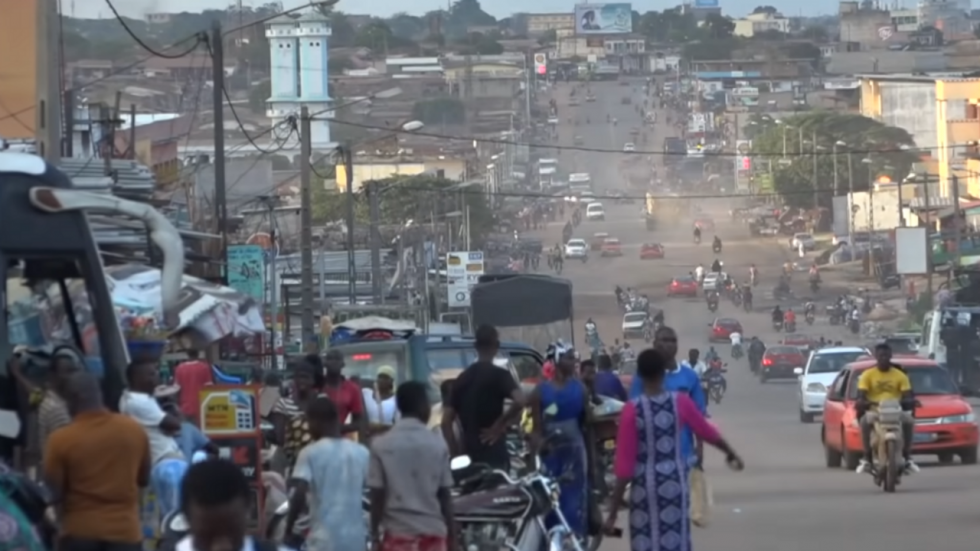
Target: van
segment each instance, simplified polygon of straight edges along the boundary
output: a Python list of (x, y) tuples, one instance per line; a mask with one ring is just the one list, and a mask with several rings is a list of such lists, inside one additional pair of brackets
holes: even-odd
[(925, 314), (923, 318), (918, 352), (919, 356), (934, 360), (940, 365), (945, 367), (947, 363), (947, 350), (942, 338), (942, 330), (944, 326), (961, 325), (968, 325), (976, 328), (980, 323), (980, 306), (960, 306), (950, 305), (937, 308)]
[(605, 217), (604, 209), (602, 204), (597, 202), (593, 202), (588, 204), (586, 208), (586, 219), (592, 221), (603, 221)]

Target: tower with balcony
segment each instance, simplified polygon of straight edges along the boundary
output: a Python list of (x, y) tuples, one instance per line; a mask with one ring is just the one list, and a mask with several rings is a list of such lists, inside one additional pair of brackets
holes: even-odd
[(314, 150), (329, 147), (331, 140), (329, 122), (321, 119), (333, 117), (332, 104), (328, 86), (329, 70), (329, 47), (328, 43), (331, 33), (329, 18), (316, 11), (303, 14), (295, 21), (299, 55), (299, 102), (306, 106), (311, 114), (316, 114), (317, 118), (311, 122), (311, 130), (312, 146)]

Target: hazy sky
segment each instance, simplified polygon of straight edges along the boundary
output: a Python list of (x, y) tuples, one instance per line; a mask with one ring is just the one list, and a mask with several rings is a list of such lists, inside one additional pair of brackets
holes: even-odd
[[(820, 15), (836, 12), (838, 0), (812, 0), (805, 2), (746, 0), (718, 0), (725, 14), (737, 17), (743, 15), (759, 5), (772, 5), (784, 11), (784, 15)], [(206, 8), (217, 9), (230, 5), (228, 0), (114, 0), (114, 5), (126, 16), (139, 17), (147, 13), (162, 12), (199, 11)], [(430, 0), (417, 0), (411, 3), (400, 0), (373, 0), (369, 2), (355, 2), (351, 0), (341, 0), (337, 9), (351, 13), (366, 13), (378, 16), (387, 16), (400, 11), (406, 11), (418, 15), (430, 10), (446, 7), (448, 1)], [(516, 11), (535, 12), (571, 12), (577, 0), (482, 0), (481, 4), (484, 10), (499, 18), (507, 16)], [(109, 17), (111, 13), (102, 0), (62, 0), (63, 10), (69, 14), (74, 9), (74, 16), (90, 18)], [(675, 5), (677, 0), (663, 1), (644, 0), (632, 3), (634, 9), (641, 12), (653, 9), (658, 10)], [(282, 0), (286, 8), (305, 4), (305, 0)], [(258, 0), (241, 0), (246, 5), (260, 5), (265, 2)], [(913, 0), (903, 0), (905, 4), (913, 5)], [(894, 0), (888, 0), (889, 6)]]

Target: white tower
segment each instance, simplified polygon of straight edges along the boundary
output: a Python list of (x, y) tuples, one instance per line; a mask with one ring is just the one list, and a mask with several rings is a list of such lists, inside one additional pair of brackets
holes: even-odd
[[(291, 116), (298, 115), (300, 109), (299, 52), (299, 43), (296, 20), (287, 16), (280, 16), (266, 22), (266, 34), (271, 50), (270, 57), (271, 95), (268, 99), (266, 114), (274, 125), (279, 123)], [(277, 141), (279, 132), (270, 136), (270, 141)], [(292, 145), (286, 147), (292, 149)]]
[[(311, 114), (317, 114), (318, 119), (334, 116), (331, 109), (332, 100), (329, 95), (328, 82), (329, 47), (328, 42), (331, 32), (329, 19), (318, 12), (307, 12), (295, 21), (299, 47), (299, 101), (306, 106)], [(311, 124), (312, 146), (314, 150), (330, 147), (331, 140), (329, 122), (325, 120), (313, 120)]]

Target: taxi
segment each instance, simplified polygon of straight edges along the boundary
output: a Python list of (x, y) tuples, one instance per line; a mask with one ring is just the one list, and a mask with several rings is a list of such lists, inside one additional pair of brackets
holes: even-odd
[[(935, 455), (941, 463), (950, 463), (957, 455), (963, 464), (977, 464), (980, 436), (974, 411), (946, 370), (933, 360), (910, 356), (897, 356), (891, 360), (908, 374), (915, 398), (921, 405), (914, 410), (915, 428), (912, 451), (914, 455)], [(826, 465), (830, 468), (839, 467), (843, 462), (845, 468), (855, 471), (863, 455), (860, 429), (856, 421), (857, 384), (860, 374), (876, 365), (872, 357), (864, 357), (846, 365), (828, 388), (824, 406), (821, 439), (824, 448)]]
[(663, 259), (665, 256), (665, 252), (664, 247), (658, 243), (655, 244), (648, 243), (641, 245), (640, 254), (640, 260), (657, 259)]
[(619, 256), (623, 255), (621, 242), (618, 238), (608, 237), (603, 241), (601, 248), (601, 257)]

